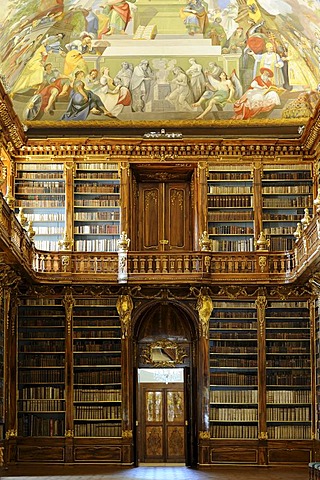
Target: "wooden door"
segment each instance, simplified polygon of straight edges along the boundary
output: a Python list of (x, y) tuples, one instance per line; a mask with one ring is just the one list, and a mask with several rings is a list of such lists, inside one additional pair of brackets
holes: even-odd
[(185, 409), (183, 384), (140, 384), (140, 435), (141, 443), (140, 448), (141, 452), (140, 457), (140, 462), (153, 463), (185, 463)]
[(138, 211), (136, 217), (138, 220), (138, 250), (144, 251), (161, 250), (159, 251), (171, 250), (175, 251), (190, 250), (191, 244), (190, 194), (190, 182), (156, 182), (152, 183), (139, 183), (138, 190), (139, 201), (138, 202)]

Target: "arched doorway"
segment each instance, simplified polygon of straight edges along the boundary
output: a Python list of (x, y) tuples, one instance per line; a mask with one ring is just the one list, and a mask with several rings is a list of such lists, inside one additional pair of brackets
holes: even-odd
[(135, 435), (135, 449), (136, 465), (148, 463), (153, 464), (181, 464), (191, 466), (196, 465), (196, 434), (197, 404), (196, 397), (197, 369), (195, 364), (196, 352), (196, 335), (195, 320), (192, 311), (180, 303), (167, 301), (159, 302), (152, 301), (145, 304), (135, 316), (133, 336), (135, 359), (135, 382), (134, 395), (135, 401), (134, 410), (136, 430)]

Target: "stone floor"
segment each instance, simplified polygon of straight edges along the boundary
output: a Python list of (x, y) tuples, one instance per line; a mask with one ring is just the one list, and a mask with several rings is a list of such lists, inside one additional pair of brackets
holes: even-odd
[(140, 466), (136, 468), (113, 467), (92, 465), (80, 466), (61, 466), (59, 467), (50, 465), (38, 467), (25, 466), (21, 466), (12, 467), (8, 470), (4, 469), (0, 470), (0, 478), (7, 480), (127, 480), (222, 480), (308, 480), (308, 466), (304, 467), (287, 466), (279, 467), (256, 467), (216, 466), (211, 468), (195, 469), (191, 469), (184, 466)]

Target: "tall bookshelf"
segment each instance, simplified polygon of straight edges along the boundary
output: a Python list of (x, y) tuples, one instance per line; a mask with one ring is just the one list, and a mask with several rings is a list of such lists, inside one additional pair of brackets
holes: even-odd
[(116, 298), (98, 299), (78, 298), (74, 307), (73, 326), (73, 354), (74, 376), (74, 433), (76, 437), (121, 437), (121, 422), (122, 418), (121, 411), (121, 327), (115, 304)]
[(15, 184), (16, 214), (22, 208), (28, 222), (32, 222), (33, 229), (35, 232), (34, 241), (36, 247), (43, 250), (54, 251), (59, 249), (59, 242), (64, 235), (66, 222), (66, 213), (64, 167), (62, 163), (37, 163), (19, 162), (16, 166)]
[(60, 299), (48, 298), (34, 298), (30, 297), (22, 300), (18, 315), (18, 435), (26, 437), (45, 437), (64, 436), (65, 430), (65, 311)]
[(120, 183), (117, 163), (77, 163), (74, 184), (74, 239), (76, 251), (117, 251), (117, 243), (120, 233)]
[(295, 240), (293, 235), (297, 226), (297, 222), (300, 222), (304, 215), (304, 209), (308, 207), (310, 215), (312, 213), (313, 199), (312, 174), (312, 166), (309, 164), (289, 165), (267, 164), (263, 166), (262, 189), (262, 227), (264, 231), (271, 240), (270, 245), (271, 250), (278, 250), (283, 251), (293, 249)]
[(254, 230), (253, 207), (253, 185), (252, 170), (250, 165), (213, 165), (209, 165), (208, 180), (208, 233), (212, 241), (214, 251), (252, 251), (254, 248)]
[(266, 375), (267, 383), (266, 387), (267, 413), (267, 431), (269, 439), (284, 440), (311, 439), (311, 402), (311, 369), (310, 346), (310, 315), (307, 301), (280, 301), (271, 300), (266, 309)]
[(4, 346), (5, 348), (4, 339), (4, 298), (3, 289), (0, 288), (0, 443), (4, 436), (5, 431), (4, 420)]
[(315, 404), (316, 426), (315, 424), (316, 439), (320, 441), (320, 300), (318, 295), (315, 301)]
[(254, 301), (222, 301), (215, 301), (212, 315), (210, 321), (210, 412), (210, 438), (221, 438), (256, 439), (258, 435), (258, 351), (256, 307)]

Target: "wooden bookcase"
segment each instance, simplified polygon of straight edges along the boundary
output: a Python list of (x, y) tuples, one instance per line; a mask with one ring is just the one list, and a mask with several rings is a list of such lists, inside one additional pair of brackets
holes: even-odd
[(258, 368), (257, 345), (257, 322), (255, 305), (254, 301), (240, 301), (236, 302), (226, 301), (215, 301), (213, 315), (210, 322), (210, 438), (240, 438), (244, 439), (257, 438), (258, 434)]
[(216, 165), (210, 164), (208, 175), (208, 233), (213, 242), (213, 251), (254, 251), (254, 225), (253, 202), (253, 178), (251, 165)]
[(73, 385), (74, 397), (74, 433), (76, 437), (121, 437), (122, 429), (121, 423), (122, 419), (121, 410), (121, 327), (115, 305), (116, 299), (98, 299), (94, 302), (90, 299), (77, 299), (74, 307), (73, 322), (73, 355), (74, 381)]
[(117, 247), (117, 240), (120, 234), (120, 183), (117, 163), (77, 163), (74, 181), (74, 242), (76, 251), (116, 251)]
[(263, 166), (262, 181), (262, 228), (266, 234), (270, 239), (270, 249), (280, 251), (293, 249), (295, 240), (293, 235), (297, 226), (297, 222), (300, 222), (304, 215), (304, 209), (308, 208), (312, 217), (313, 199), (313, 191), (312, 168), (311, 164), (297, 165), (267, 164)]
[(14, 181), (16, 214), (21, 207), (29, 223), (31, 221), (35, 234), (34, 241), (37, 248), (44, 250), (59, 250), (59, 242), (63, 237), (66, 226), (66, 188), (63, 163), (40, 163), (18, 162), (16, 165), (16, 172)]
[(277, 440), (294, 439), (310, 439), (312, 415), (311, 410), (312, 401), (311, 392), (311, 367), (310, 344), (310, 313), (307, 301), (272, 301), (268, 303), (266, 310), (266, 340), (267, 416), (267, 426), (268, 438)]
[(41, 437), (64, 436), (65, 432), (65, 313), (61, 299), (48, 299), (26, 298), (19, 307), (18, 320), (18, 435), (26, 437), (30, 436)]

